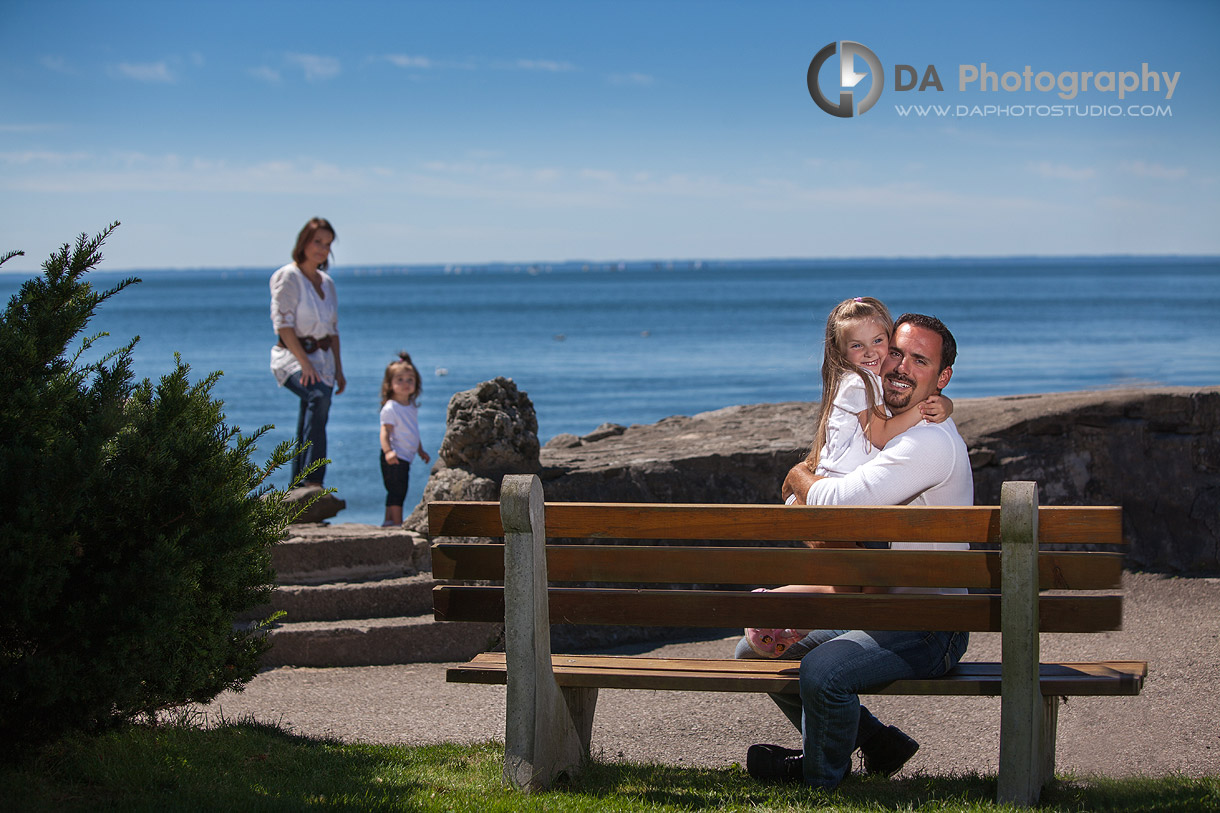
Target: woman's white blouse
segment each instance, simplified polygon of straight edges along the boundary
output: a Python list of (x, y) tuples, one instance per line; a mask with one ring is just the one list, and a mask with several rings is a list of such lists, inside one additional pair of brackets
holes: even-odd
[[(317, 291), (296, 265), (291, 263), (277, 270), (270, 278), (271, 305), (270, 310), (274, 330), (286, 327), (292, 328), (297, 336), (319, 338), (338, 335), (337, 324), (337, 305), (335, 288), (332, 277), (319, 270), (323, 296), (319, 296)], [(289, 377), (301, 370), (300, 363), (287, 348), (276, 345), (271, 349), (271, 369), (281, 387)], [(335, 367), (333, 351), (318, 349), (308, 356), (321, 380), (329, 386), (335, 385)]]

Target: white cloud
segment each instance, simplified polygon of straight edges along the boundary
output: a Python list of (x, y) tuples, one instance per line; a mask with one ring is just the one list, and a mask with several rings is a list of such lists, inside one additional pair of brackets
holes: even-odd
[(1137, 177), (1159, 180), (1179, 180), (1187, 176), (1187, 171), (1185, 167), (1167, 167), (1157, 163), (1150, 163), (1138, 161), (1124, 161), (1119, 165), (1122, 170)]
[(567, 72), (577, 70), (576, 66), (566, 61), (519, 59), (512, 66), (518, 69), (534, 71), (555, 72)]
[(402, 54), (392, 54), (384, 56), (385, 60), (398, 67), (403, 68), (416, 68), (429, 69), (435, 67), (435, 63), (427, 57)]
[(956, 191), (925, 183), (835, 184), (797, 182), (787, 177), (738, 177), (716, 173), (659, 173), (653, 168), (544, 165), (469, 157), (421, 162), (410, 168), (380, 162), (367, 165), (335, 164), (304, 157), (249, 162), (167, 153), (115, 152), (104, 154), (29, 152), (0, 153), (0, 190), (77, 196), (156, 192), (224, 194), (265, 199), (280, 195), (315, 194), (321, 188), (338, 197), (355, 196), (363, 200), (408, 198), (422, 207), (434, 199), (457, 201), (475, 208), (483, 204), (557, 213), (579, 218), (579, 212), (623, 212), (628, 218), (661, 211), (703, 212), (708, 218), (724, 211), (777, 223), (797, 219), (833, 222), (844, 210), (892, 212), (926, 211), (944, 214), (983, 212), (1010, 214), (1015, 217), (1056, 216), (1062, 207), (1037, 198)]
[(0, 175), (0, 188), (24, 192), (78, 194), (110, 194), (130, 192), (221, 193), (261, 195), (270, 194), (312, 194), (322, 187), (340, 194), (364, 190), (384, 175), (371, 169), (344, 167), (312, 159), (272, 160), (248, 164), (234, 164), (222, 159), (133, 152), (117, 152), (98, 157), (81, 153), (0, 153), (0, 164), (25, 168), (25, 172), (8, 171)]
[(466, 161), (455, 162), (437, 161), (427, 161), (420, 165), (423, 170), (432, 174), (432, 178), (444, 178), (448, 182), (460, 177), (463, 183), (470, 182), (483, 185), (484, 192), (477, 192), (476, 197), (501, 197), (501, 191), (491, 191), (490, 186), (504, 184), (508, 186), (538, 184), (550, 187), (566, 177), (566, 171), (553, 167), (527, 167), (506, 163)]
[(620, 86), (648, 86), (653, 84), (655, 80), (652, 76), (642, 73), (635, 72), (626, 74), (613, 74), (608, 77), (609, 84)]
[(151, 83), (174, 83), (176, 78), (165, 61), (159, 61), (150, 63), (119, 63), (113, 70), (120, 76), (137, 81)]
[(639, 212), (678, 208), (684, 211), (729, 212), (770, 218), (839, 218), (844, 210), (901, 213), (926, 210), (953, 216), (982, 212), (1001, 213), (1018, 218), (1061, 217), (1069, 207), (1062, 202), (1030, 196), (949, 189), (934, 183), (903, 181), (876, 183), (801, 183), (785, 177), (771, 178), (759, 176), (736, 178), (716, 173), (683, 173), (591, 167), (534, 167), (506, 162), (434, 161), (421, 164), (415, 172), (403, 173), (403, 183), (417, 199), (442, 198), (474, 202), (495, 201), (537, 209)]
[(492, 201), (534, 209), (636, 212), (671, 207), (809, 216), (831, 215), (843, 209), (889, 211), (928, 209), (943, 212), (992, 211), (1025, 214), (1056, 209), (1035, 198), (966, 193), (923, 183), (840, 184), (802, 183), (786, 177), (731, 177), (720, 174), (656, 172), (654, 168), (545, 165), (498, 160), (490, 155), (464, 156), (456, 160), (425, 160), (410, 168), (380, 162), (367, 165), (336, 164), (305, 157), (248, 162), (170, 153), (115, 152), (100, 154), (34, 151), (0, 153), (0, 190), (75, 195), (139, 192), (218, 193), (261, 197), (290, 194), (313, 194), (323, 188), (336, 195), (403, 197), (404, 193), (414, 200)]
[(813, 156), (801, 158), (801, 166), (811, 170), (817, 171), (820, 175), (842, 177), (865, 172), (870, 166), (870, 162), (854, 158), (842, 157), (824, 157)]
[(307, 54), (290, 53), (285, 55), (286, 62), (301, 69), (304, 73), (306, 80), (311, 81), (330, 79), (338, 75), (341, 71), (341, 66), (337, 59), (330, 57)]
[(430, 172), (457, 174), (469, 174), (475, 172), (477, 168), (476, 164), (472, 162), (456, 162), (434, 161), (427, 161), (422, 164), (422, 168)]
[(270, 84), (279, 84), (281, 80), (281, 75), (279, 71), (273, 68), (266, 66), (259, 66), (248, 70), (249, 75), (255, 78)]
[(614, 183), (618, 181), (616, 173), (611, 171), (587, 168), (579, 171), (579, 177), (590, 180), (606, 183)]
[(762, 197), (770, 192), (757, 190), (749, 185), (727, 182), (717, 176), (674, 173), (655, 175), (646, 171), (617, 172), (598, 168), (533, 167), (501, 162), (463, 162), (429, 161), (420, 164), (420, 171), (410, 176), (409, 187), (415, 195), (474, 200), (505, 200), (521, 205), (544, 207), (575, 207), (625, 209), (635, 207), (640, 200), (654, 200), (659, 197), (686, 198), (695, 201), (740, 201), (745, 197)]
[(1138, 212), (1147, 210), (1147, 201), (1130, 197), (1115, 195), (1110, 196), (1101, 196), (1096, 199), (1096, 203), (1109, 210), (1127, 212)]
[(14, 123), (6, 124), (0, 123), (0, 133), (27, 133), (44, 132), (53, 130), (62, 129), (62, 125), (41, 123), (32, 123), (18, 124)]
[(47, 69), (58, 73), (69, 74), (74, 74), (75, 72), (65, 58), (58, 56), (52, 56), (48, 55), (43, 57), (39, 62)]
[[(39, 165), (60, 167), (90, 158), (89, 154), (84, 152), (61, 153), (49, 151), (0, 152), (0, 162), (10, 166), (24, 166)], [(0, 126), (0, 131), (4, 130)]]
[(1096, 177), (1096, 169), (1089, 167), (1074, 167), (1063, 164), (1054, 164), (1048, 161), (1030, 162), (1029, 167), (1034, 173), (1043, 177), (1061, 180), (1077, 181), (1090, 180)]

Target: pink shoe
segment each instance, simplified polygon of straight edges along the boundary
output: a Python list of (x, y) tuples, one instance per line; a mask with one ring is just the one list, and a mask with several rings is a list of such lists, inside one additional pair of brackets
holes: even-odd
[(758, 655), (765, 658), (779, 658), (794, 644), (800, 641), (807, 635), (809, 631), (789, 628), (779, 629), (753, 628), (746, 628), (745, 635), (747, 642), (752, 650)]

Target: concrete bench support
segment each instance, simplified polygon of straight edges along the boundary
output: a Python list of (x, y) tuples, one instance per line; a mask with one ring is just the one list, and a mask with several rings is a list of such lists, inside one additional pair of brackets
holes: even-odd
[(506, 745), (504, 781), (527, 791), (545, 789), (561, 774), (577, 772), (588, 752), (598, 689), (559, 688), (551, 668), (543, 495), (540, 479), (531, 475), (511, 475), (504, 477), (501, 500), (501, 518), (505, 534), (505, 644), (508, 673), (506, 704)]
[(1038, 585), (1038, 499), (1036, 482), (1004, 482), (1001, 495), (1002, 665), (1001, 733), (997, 799), (1001, 803), (1031, 805), (1037, 802), (1043, 785), (1054, 775), (1054, 740), (1058, 707), (1058, 696), (1043, 697), (1038, 682), (1040, 655)]

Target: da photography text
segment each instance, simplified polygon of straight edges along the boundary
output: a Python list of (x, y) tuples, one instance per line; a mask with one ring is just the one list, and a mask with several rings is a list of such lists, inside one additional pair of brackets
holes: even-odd
[[(1102, 93), (1122, 101), (1134, 94), (1157, 94), (1165, 101), (1172, 100), (1182, 72), (1155, 69), (1146, 62), (1140, 62), (1139, 69), (1046, 70), (1028, 64), (1011, 71), (980, 62), (976, 64), (960, 64), (947, 75), (956, 78), (955, 90), (960, 93), (1002, 94), (1006, 93), (1051, 94), (1064, 101), (1076, 100), (1081, 94)], [(863, 115), (875, 105), (886, 86), (885, 71), (880, 58), (868, 47), (858, 42), (846, 40), (828, 43), (815, 54), (807, 71), (807, 88), (814, 102), (826, 113), (841, 118)], [(893, 67), (893, 91), (899, 93), (945, 93), (944, 71), (933, 64), (915, 64), (895, 63)], [(859, 95), (858, 89), (865, 78), (869, 79), (866, 93)], [(837, 88), (828, 93), (824, 88)]]

